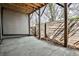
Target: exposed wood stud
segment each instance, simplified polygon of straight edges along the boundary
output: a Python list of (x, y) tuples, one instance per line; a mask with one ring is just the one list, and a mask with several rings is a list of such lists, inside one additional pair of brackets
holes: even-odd
[(67, 35), (67, 3), (64, 3), (64, 47), (67, 47), (67, 41), (68, 43), (67, 38), (68, 40)]

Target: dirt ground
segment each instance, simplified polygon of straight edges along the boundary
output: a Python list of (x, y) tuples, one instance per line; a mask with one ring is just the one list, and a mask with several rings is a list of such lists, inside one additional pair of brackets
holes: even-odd
[[(56, 22), (49, 22), (49, 23), (46, 23), (46, 33), (48, 38), (49, 38), (45, 40), (56, 41), (57, 43), (64, 44), (64, 30), (61, 33), (59, 33), (59, 35), (57, 36), (57, 34), (56, 33), (62, 30), (62, 29), (64, 29), (64, 26), (63, 26), (64, 25), (64, 22), (57, 22), (57, 21)], [(73, 32), (72, 32), (68, 35), (68, 46), (73, 48), (79, 48), (79, 30), (78, 31), (76, 31), (76, 28), (78, 28), (78, 27), (76, 27), (78, 23), (77, 23), (73, 26), (73, 29), (75, 29)], [(45, 31), (44, 31), (45, 29), (44, 26), (45, 24), (44, 23), (41, 24), (41, 38), (45, 38), (45, 34), (44, 34)], [(40, 32), (38, 31), (38, 25), (36, 25), (36, 33), (38, 37), (38, 32)], [(33, 31), (34, 31), (34, 27), (32, 28), (32, 33), (34, 33)], [(63, 24), (60, 26), (60, 24)], [(72, 24), (72, 23), (71, 23)], [(59, 26), (60, 26), (60, 27)], [(70, 30), (69, 30), (70, 31)], [(74, 33), (74, 34), (73, 33)], [(56, 35), (55, 35), (56, 34)], [(73, 34), (73, 35), (72, 34)], [(72, 36), (71, 36), (72, 35)]]

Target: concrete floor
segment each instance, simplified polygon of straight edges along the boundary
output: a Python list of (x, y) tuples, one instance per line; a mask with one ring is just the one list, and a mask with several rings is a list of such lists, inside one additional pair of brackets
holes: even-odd
[(23, 37), (19, 38), (7, 39), (3, 40), (3, 44), (1, 45), (0, 46), (0, 55), (5, 56), (78, 56), (79, 55), (79, 51), (77, 50), (66, 48), (62, 47), (47, 43), (47, 42), (40, 40), (39, 40), (32, 36), (28, 36), (30, 37)]

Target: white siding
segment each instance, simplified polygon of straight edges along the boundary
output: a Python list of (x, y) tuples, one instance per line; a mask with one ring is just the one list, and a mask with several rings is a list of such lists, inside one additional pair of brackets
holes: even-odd
[(3, 15), (3, 30), (4, 28), (3, 33), (6, 34), (28, 34), (28, 19), (27, 15), (20, 13), (9, 10), (5, 9)]

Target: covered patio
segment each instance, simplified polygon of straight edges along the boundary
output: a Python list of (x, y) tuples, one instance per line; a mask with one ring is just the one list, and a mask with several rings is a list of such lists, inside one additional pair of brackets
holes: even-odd
[[(9, 55), (14, 56), (47, 56), (58, 55), (63, 56), (61, 55), (66, 56), (70, 55), (72, 56), (77, 55), (75, 56), (79, 55), (79, 54), (78, 50), (74, 50), (77, 49), (79, 49), (78, 30), (79, 30), (78, 25), (79, 22), (78, 21), (79, 18), (78, 17), (76, 18), (69, 18), (68, 14), (69, 10), (69, 7), (73, 5), (72, 3), (67, 3), (69, 4), (65, 3), (61, 4), (62, 3), (55, 3), (58, 7), (56, 8), (60, 7), (61, 11), (60, 13), (64, 14), (59, 17), (61, 17), (60, 20), (55, 20), (54, 22), (53, 18), (55, 17), (53, 16), (52, 15), (52, 14), (48, 16), (48, 12), (47, 14), (45, 13), (47, 9), (48, 5), (51, 6), (47, 3), (18, 3), (20, 4), (16, 3), (2, 3), (0, 7), (0, 16), (1, 20), (0, 25), (0, 55), (7, 56), (11, 56)], [(42, 20), (42, 16), (44, 16), (48, 17), (48, 18), (53, 20), (53, 21), (47, 22), (46, 19)], [(35, 16), (35, 20), (34, 20), (33, 16)], [(36, 21), (33, 23), (35, 24), (31, 24), (34, 22), (33, 21)], [(71, 49), (71, 48), (75, 48), (75, 49)], [(78, 32), (77, 33), (77, 34), (74, 33)], [(45, 21), (44, 23), (42, 22)], [(51, 15), (51, 19), (50, 17)]]

